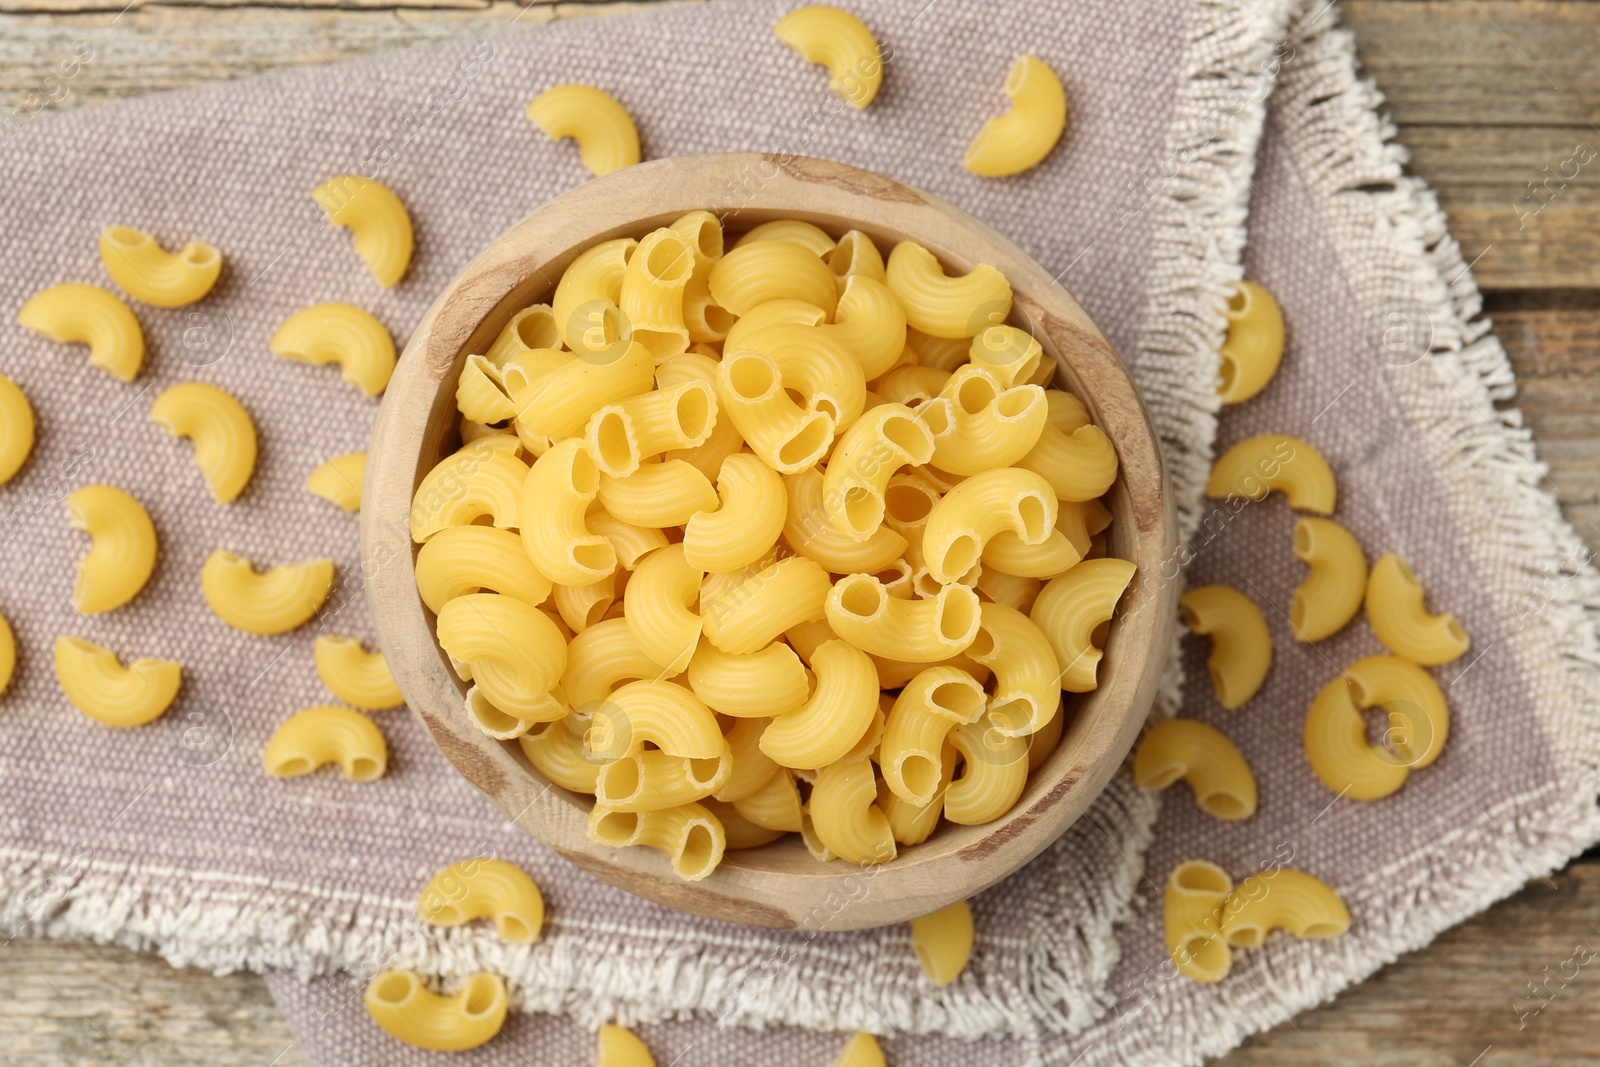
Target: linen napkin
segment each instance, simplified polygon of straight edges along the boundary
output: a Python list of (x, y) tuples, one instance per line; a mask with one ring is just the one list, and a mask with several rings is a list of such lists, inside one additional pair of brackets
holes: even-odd
[[(638, 120), (647, 157), (739, 148), (813, 154), (880, 170), (953, 200), (1010, 235), (1067, 283), (1130, 363), (1162, 430), (1184, 521), (1194, 524), (1213, 431), (1215, 360), (1227, 287), (1237, 276), (1249, 175), (1287, 5), (1210, 0), (986, 4), (921, 2), (856, 5), (888, 50), (885, 90), (866, 113), (849, 112), (770, 31), (787, 3), (736, 3), (506, 35), (29, 122), (0, 159), (0, 236), (10, 251), (0, 308), (62, 281), (105, 282), (95, 234), (110, 223), (150, 229), (168, 247), (196, 237), (223, 248), (229, 266), (215, 293), (190, 309), (138, 309), (151, 349), (145, 373), (126, 386), (88, 367), (81, 353), (0, 323), (0, 366), (35, 402), (40, 445), (20, 477), (4, 488), (0, 604), (22, 646), (18, 676), (0, 704), (0, 914), (7, 935), (86, 937), (155, 949), (176, 963), (336, 975), (343, 1006), (377, 968), (404, 967), (449, 980), (486, 968), (509, 977), (517, 1008), (566, 1014), (584, 1027), (701, 1015), (729, 1023), (976, 1037), (1080, 1031), (1108, 1011), (1107, 983), (1120, 951), (1111, 931), (1135, 893), (1158, 802), (1119, 776), (1081, 822), (1026, 870), (974, 901), (979, 941), (969, 970), (948, 989), (931, 990), (914, 962), (905, 927), (855, 934), (766, 932), (682, 916), (601, 884), (527, 839), (457, 775), (404, 710), (375, 715), (391, 746), (388, 776), (357, 785), (330, 774), (277, 782), (260, 771), (261, 747), (288, 714), (329, 700), (312, 670), (311, 641), (320, 633), (372, 636), (359, 579), (356, 520), (303, 491), (304, 476), (326, 457), (364, 447), (375, 408), (325, 369), (287, 363), (266, 350), (275, 325), (303, 305), (337, 299), (371, 309), (401, 341), (435, 295), (477, 250), (529, 210), (586, 179), (571, 145), (553, 145), (521, 115), (527, 100), (553, 83), (581, 80), (612, 91)], [(103, 481), (128, 489), (150, 509), (163, 549), (151, 585), (124, 610), (82, 619), (67, 604), (82, 537), (68, 529), (62, 499), (76, 486)], [(329, 555), (340, 567), (336, 594), (313, 624), (278, 638), (229, 631), (202, 603), (199, 564), (218, 547), (266, 564)], [(185, 689), (167, 717), (141, 730), (109, 731), (70, 708), (53, 680), (48, 649), (61, 633), (81, 635), (130, 658), (156, 654), (185, 664)], [(491, 854), (524, 866), (545, 889), (550, 921), (536, 946), (509, 947), (485, 929), (433, 930), (415, 922), (416, 895), (434, 872), (467, 856)], [(1068, 136), (1041, 167), (1008, 181), (977, 179), (958, 166), (966, 141), (1003, 103), (1004, 71), (1025, 51), (1061, 72), (1074, 108)], [(212, 502), (187, 451), (147, 420), (148, 404), (167, 385), (193, 378), (234, 392), (254, 416), (263, 442), (255, 480), (233, 505)], [(408, 204), (418, 229), (415, 262), (398, 288), (380, 291), (308, 195), (326, 177), (351, 171), (378, 177)], [(1178, 702), (1174, 671), (1159, 712)], [(361, 1055), (395, 1063), (392, 1044)]]
[[(1362, 620), (1317, 646), (1295, 642), (1286, 622), (1290, 594), (1304, 573), (1289, 551), (1293, 517), (1279, 500), (1204, 514), (1190, 545), (1189, 581), (1232, 583), (1260, 604), (1273, 632), (1275, 660), (1262, 693), (1238, 712), (1219, 708), (1205, 679), (1203, 643), (1187, 641), (1183, 712), (1223, 729), (1242, 749), (1260, 783), (1260, 809), (1245, 823), (1220, 823), (1200, 813), (1181, 785), (1163, 808), (1107, 990), (1112, 1009), (1079, 1033), (973, 1042), (886, 1032), (889, 1063), (923, 1067), (1195, 1064), (1290, 1018), (1562, 864), (1600, 838), (1599, 650), (1595, 626), (1600, 587), (1587, 547), (1561, 519), (1542, 467), (1513, 407), (1515, 385), (1505, 354), (1489, 330), (1466, 263), (1427, 187), (1407, 174), (1376, 88), (1357, 77), (1352, 38), (1320, 2), (1289, 28), (1252, 190), (1245, 271), (1280, 297), (1290, 333), (1282, 371), (1263, 394), (1221, 416), (1219, 448), (1261, 431), (1298, 433), (1327, 455), (1339, 479), (1338, 519), (1358, 536), (1370, 557), (1397, 550), (1417, 572), (1436, 607), (1455, 611), (1474, 641), (1466, 657), (1432, 672), (1450, 701), (1452, 731), (1442, 756), (1388, 799), (1370, 803), (1341, 798), (1317, 783), (1300, 751), (1304, 713), (1315, 692), (1353, 659), (1383, 650)], [(1200, 986), (1174, 973), (1161, 942), (1161, 886), (1177, 862), (1212, 859), (1238, 877), (1279, 865), (1305, 870), (1327, 881), (1348, 904), (1354, 923), (1344, 938), (1308, 943), (1280, 935), (1258, 951), (1236, 953), (1231, 974), (1216, 986)], [(641, 1028), (659, 1064), (831, 1063), (844, 1039), (798, 1030), (755, 1032), (681, 1020)], [(333, 983), (306, 985), (273, 974), (269, 983), (313, 1060), (332, 1063), (426, 1062), (427, 1056), (393, 1059), (358, 1008), (341, 1011)], [(560, 1016), (522, 1016), (492, 1045), (462, 1062), (584, 1064), (592, 1057), (593, 1035)]]

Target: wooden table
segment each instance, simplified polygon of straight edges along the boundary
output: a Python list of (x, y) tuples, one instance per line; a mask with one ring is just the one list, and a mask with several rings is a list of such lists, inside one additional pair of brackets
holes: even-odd
[[(1347, 0), (1343, 7), (1369, 72), (1386, 93), (1414, 167), (1437, 190), (1522, 382), (1520, 402), (1567, 516), (1595, 549), (1600, 540), (1600, 156), (1600, 3), (1541, 0)], [(1366, 1064), (1417, 1067), (1600, 1062), (1600, 963), (1564, 983), (1552, 977), (1579, 945), (1600, 952), (1600, 863), (1579, 861), (1547, 883), (1540, 882), (1321, 1008), (1282, 1023), (1218, 1062), (1232, 1067)], [(200, 0), (201, 6), (94, 0), (0, 0), (0, 103), (26, 107), (59, 62), (86, 41), (96, 56), (51, 107), (73, 107), (486, 32), (507, 26), (520, 9), (502, 0), (344, 0), (337, 9), (316, 0), (289, 0), (248, 7), (248, 0)], [(83, 944), (17, 941), (0, 951), (0, 1059), (50, 1064), (294, 1065), (306, 1063), (258, 977), (174, 970), (154, 956)], [(623, 13), (643, 5), (613, 2), (537, 4), (520, 15), (520, 24)], [(1574, 179), (1541, 185), (1582, 144), (1592, 160)], [(1548, 1001), (1536, 1015), (1522, 1014), (1540, 1004), (1528, 994), (1532, 982)], [(1529, 196), (1529, 183), (1541, 187), (1542, 211)]]

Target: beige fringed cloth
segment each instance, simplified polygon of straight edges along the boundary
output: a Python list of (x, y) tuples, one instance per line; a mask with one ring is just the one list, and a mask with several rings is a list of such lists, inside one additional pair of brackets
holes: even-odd
[[(1331, 6), (1297, 15), (1290, 0), (852, 3), (892, 54), (881, 96), (864, 114), (845, 110), (770, 31), (787, 4), (744, 0), (504, 35), (27, 122), (0, 158), (0, 236), (9, 252), (0, 290), (0, 368), (33, 398), (41, 426), (37, 454), (1, 495), (0, 606), (23, 647), (16, 681), (0, 701), (0, 917), (5, 934), (89, 938), (155, 949), (177, 964), (263, 970), (311, 1059), (337, 1065), (433, 1063), (380, 1033), (360, 1005), (368, 975), (405, 967), (452, 982), (481, 969), (507, 976), (516, 1008), (501, 1037), (454, 1063), (590, 1063), (600, 1022), (634, 1026), (662, 1064), (831, 1064), (849, 1030), (877, 1032), (895, 1066), (1194, 1063), (1322, 999), (1561, 863), (1598, 838), (1596, 576), (1551, 499), (1510, 401), (1515, 382), (1431, 194), (1410, 177)], [(563, 80), (603, 85), (637, 118), (647, 157), (736, 149), (806, 153), (883, 171), (963, 206), (1017, 241), (1072, 289), (1130, 365), (1162, 432), (1189, 546), (1187, 581), (1232, 583), (1261, 604), (1274, 633), (1275, 661), (1262, 692), (1240, 712), (1223, 712), (1207, 685), (1202, 642), (1185, 641), (1156, 712), (1209, 721), (1234, 740), (1256, 771), (1261, 809), (1239, 824), (1204, 817), (1182, 786), (1158, 799), (1120, 775), (1084, 818), (1030, 866), (973, 901), (978, 944), (966, 974), (940, 991), (925, 983), (901, 927), (863, 933), (775, 933), (682, 916), (597, 882), (524, 836), (458, 776), (404, 710), (376, 715), (392, 751), (389, 775), (374, 784), (264, 778), (259, 752), (289, 713), (325, 700), (310, 654), (317, 632), (373, 636), (361, 589), (356, 520), (304, 492), (304, 476), (327, 457), (364, 448), (376, 407), (326, 373), (269, 356), (267, 338), (288, 313), (319, 300), (355, 302), (403, 338), (451, 276), (516, 218), (586, 179), (569, 145), (551, 145), (521, 114), (536, 91)], [(1381, 648), (1361, 620), (1316, 646), (1291, 640), (1285, 612), (1304, 570), (1289, 551), (1292, 517), (1276, 498), (1233, 514), (1209, 511), (1200, 494), (1214, 449), (1269, 430), (1300, 435), (1327, 455), (1340, 481), (1339, 518), (1373, 555), (1396, 550), (1473, 636), (1469, 657), (1435, 672), (1453, 712), (1444, 756), (1378, 804), (1337, 799), (1313, 777), (1299, 746), (1306, 704), (1343, 665)], [(104, 282), (94, 235), (109, 223), (147, 228), (167, 244), (203, 236), (229, 257), (214, 296), (188, 310), (139, 309), (151, 351), (144, 375), (124, 386), (9, 321), (26, 297), (61, 280)], [(1239, 877), (1273, 861), (1316, 873), (1350, 905), (1351, 933), (1328, 943), (1273, 939), (1213, 987), (1176, 977), (1162, 947), (1159, 888), (1176, 863), (1211, 859)], [(80, 540), (66, 528), (64, 496), (94, 481), (123, 486), (149, 506), (163, 551), (149, 588), (128, 607), (90, 621), (67, 606)], [(271, 639), (230, 632), (202, 604), (198, 566), (218, 546), (267, 562), (331, 555), (341, 568), (338, 594), (317, 627)], [(77, 714), (56, 687), (47, 650), (60, 632), (186, 664), (179, 705), (150, 728), (111, 732)], [(1070, 133), (1043, 165), (1013, 180), (980, 180), (958, 166), (969, 136), (999, 107), (1002, 72), (1025, 51), (1060, 71), (1073, 106)], [(495, 854), (525, 867), (545, 890), (550, 920), (535, 946), (508, 946), (482, 928), (422, 928), (413, 919), (417, 891), (438, 868), (471, 854)], [(191, 378), (216, 383), (243, 399), (262, 435), (258, 474), (236, 504), (214, 505), (186, 453), (146, 417), (160, 389)], [(400, 286), (379, 291), (308, 197), (329, 174), (377, 175), (411, 207), (417, 257)], [(1277, 293), (1289, 325), (1284, 367), (1265, 393), (1219, 415), (1214, 387), (1226, 292), (1242, 272)]]

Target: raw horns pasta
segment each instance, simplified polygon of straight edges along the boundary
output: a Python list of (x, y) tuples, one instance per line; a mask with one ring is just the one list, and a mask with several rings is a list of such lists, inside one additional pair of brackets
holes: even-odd
[[(1094, 691), (1107, 631), (1136, 568), (1118, 557), (1083, 559), (1111, 519), (1099, 498), (1116, 480), (1116, 451), (1078, 398), (1048, 387), (1056, 366), (1042, 340), (1011, 324), (1012, 287), (994, 267), (977, 263), (961, 274), (910, 241), (885, 252), (857, 230), (837, 236), (804, 220), (769, 219), (732, 241), (713, 214), (697, 210), (651, 232), (604, 241), (579, 254), (541, 303), (515, 313), (484, 351), (464, 353), (456, 398), (463, 444), (423, 475), (410, 512), (419, 590), (463, 686), (462, 714), (489, 737), (515, 741), (533, 768), (556, 785), (596, 797), (587, 830), (600, 843), (658, 850), (658, 869), (692, 881), (710, 875), (728, 850), (754, 848), (797, 832), (818, 862), (881, 863), (924, 841), (943, 823), (991, 823), (1013, 808), (1073, 716), (1063, 695)], [(913, 935), (932, 981), (949, 982), (961, 971), (973, 937), (964, 905), (921, 921)], [(330, 687), (357, 704), (360, 645), (318, 645)], [(1234, 818), (1253, 810), (1253, 791), (1235, 798)]]

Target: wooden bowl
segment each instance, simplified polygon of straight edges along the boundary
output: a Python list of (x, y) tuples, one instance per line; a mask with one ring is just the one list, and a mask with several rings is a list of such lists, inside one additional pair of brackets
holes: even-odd
[[(1162, 572), (1176, 552), (1176, 525), (1157, 434), (1122, 362), (1077, 302), (1044, 269), (999, 233), (949, 204), (886, 177), (841, 164), (793, 156), (723, 154), (661, 159), (594, 180), (538, 209), (490, 245), (442, 293), (413, 333), (386, 392), (370, 446), (362, 511), (362, 545), (372, 609), (383, 650), (409, 705), (456, 768), (525, 830), (587, 871), (636, 894), (693, 914), (741, 923), (783, 928), (861, 929), (908, 920), (973, 895), (1015, 871), (1059, 837), (1089, 806), (1124, 759), (1151, 707), (1171, 641), (1177, 588)], [(1057, 381), (1083, 398), (1120, 455), (1121, 472), (1107, 499), (1113, 513), (1108, 552), (1139, 565), (1105, 649), (1097, 691), (1068, 699), (1068, 722), (1057, 750), (1031, 777), (1021, 799), (1007, 815), (985, 826), (943, 825), (930, 839), (871, 872), (870, 889), (861, 892), (861, 867), (813, 860), (795, 834), (760, 849), (729, 852), (718, 871), (698, 883), (678, 880), (662, 853), (646, 848), (616, 849), (591, 842), (585, 831), (592, 800), (551, 785), (526, 761), (516, 743), (493, 740), (476, 729), (463, 710), (464, 691), (434, 637), (434, 618), (418, 595), (407, 519), (415, 488), (428, 469), (459, 445), (453, 393), (465, 353), (484, 351), (515, 311), (547, 299), (557, 278), (579, 252), (604, 239), (644, 234), (697, 207), (717, 212), (732, 232), (784, 217), (806, 219), (837, 235), (856, 227), (887, 249), (900, 239), (915, 239), (957, 273), (986, 262), (1002, 271), (1015, 289), (1013, 323), (1031, 329), (1061, 368)]]

